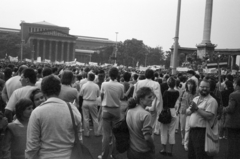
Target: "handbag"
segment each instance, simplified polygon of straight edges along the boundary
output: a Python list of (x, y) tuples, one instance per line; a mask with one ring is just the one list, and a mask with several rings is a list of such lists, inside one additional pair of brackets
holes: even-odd
[[(170, 108), (169, 109), (166, 105), (164, 108), (163, 106), (163, 109), (159, 115), (158, 120), (160, 122), (163, 124), (167, 124), (171, 123), (172, 117), (171, 113)], [(167, 104), (168, 102), (168, 97), (167, 99)]]
[(209, 122), (206, 122), (206, 126), (205, 141), (205, 152), (210, 156), (214, 156), (219, 153), (219, 140), (218, 125), (218, 121), (216, 117), (213, 125), (212, 127), (211, 127)]
[(83, 145), (80, 141), (78, 135), (78, 133), (77, 128), (75, 124), (75, 120), (73, 114), (73, 112), (69, 103), (66, 102), (70, 111), (70, 112), (73, 126), (75, 138), (74, 144), (71, 155), (70, 159), (93, 159), (93, 158), (88, 148)]

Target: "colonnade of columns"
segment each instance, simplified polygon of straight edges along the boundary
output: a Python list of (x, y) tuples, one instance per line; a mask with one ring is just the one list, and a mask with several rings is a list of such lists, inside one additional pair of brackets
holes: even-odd
[(75, 58), (75, 41), (67, 41), (43, 39), (32, 39), (30, 40), (32, 51), (32, 58), (33, 60), (37, 60), (38, 57), (41, 57), (42, 62), (43, 61), (46, 59), (50, 60), (52, 62), (59, 61), (73, 61)]

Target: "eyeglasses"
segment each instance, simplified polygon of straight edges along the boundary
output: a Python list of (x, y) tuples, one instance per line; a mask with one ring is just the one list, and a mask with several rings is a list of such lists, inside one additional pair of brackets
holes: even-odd
[(203, 86), (198, 86), (201, 88), (205, 89), (209, 89), (209, 87)]

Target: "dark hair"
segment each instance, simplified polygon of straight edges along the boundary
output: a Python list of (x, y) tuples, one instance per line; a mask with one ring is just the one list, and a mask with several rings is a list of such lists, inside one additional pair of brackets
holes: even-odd
[(23, 71), (27, 68), (29, 68), (25, 65), (21, 65), (18, 69), (18, 74), (21, 75)]
[(228, 89), (229, 90), (233, 90), (233, 82), (229, 81), (226, 81), (225, 84)]
[(189, 70), (188, 69), (187, 74), (190, 74), (195, 75), (195, 71), (191, 70)]
[(70, 70), (67, 70), (63, 71), (61, 78), (61, 83), (65, 85), (70, 85), (72, 83), (73, 79), (73, 77), (74, 77), (72, 72)]
[(77, 80), (81, 81), (80, 80), (82, 79), (82, 75), (80, 74), (77, 75)]
[(44, 95), (46, 95), (47, 97), (54, 96), (52, 95), (58, 96), (61, 90), (61, 84), (60, 80), (57, 76), (53, 75), (49, 75), (49, 76), (44, 77), (41, 84), (41, 89)]
[(215, 80), (210, 79), (209, 81), (210, 85), (210, 92), (211, 92), (215, 91), (216, 87), (216, 84)]
[(131, 77), (131, 74), (129, 72), (125, 72), (123, 75), (124, 81), (129, 82)]
[[(186, 91), (189, 92), (193, 95), (196, 93), (196, 89), (197, 89), (196, 83), (193, 79), (190, 79), (186, 82), (185, 87)], [(189, 89), (188, 91), (188, 85), (187, 87), (188, 83), (191, 83), (193, 86), (191, 93), (190, 91)]]
[(46, 68), (43, 69), (42, 73), (43, 77), (47, 76), (52, 74), (52, 69), (46, 67)]
[(175, 84), (178, 89), (178, 87), (181, 88), (183, 86), (180, 84), (180, 80), (178, 79), (176, 79)]
[(32, 94), (31, 92), (30, 98), (33, 103), (33, 108), (35, 108), (36, 107), (34, 103), (34, 99), (35, 95), (43, 91), (39, 90), (41, 89), (37, 89), (33, 91), (32, 90)]
[(145, 77), (148, 79), (154, 79), (154, 71), (150, 69), (147, 69), (145, 73)]
[(94, 81), (95, 77), (94, 73), (90, 72), (88, 74), (88, 80), (90, 81)]
[(26, 68), (25, 70), (24, 68), (23, 74), (24, 78), (28, 78), (30, 82), (30, 83), (35, 84), (37, 79), (35, 71), (31, 68)]
[(136, 80), (137, 80), (139, 76), (137, 75), (139, 74), (133, 74), (133, 79)]
[(30, 99), (26, 98), (22, 98), (24, 99), (20, 99), (16, 104), (16, 117), (19, 121), (23, 121), (23, 113), (27, 107), (31, 106), (32, 104), (33, 106), (33, 103)]
[(140, 104), (140, 99), (144, 98), (145, 96), (151, 94), (152, 92), (152, 90), (148, 87), (143, 87), (139, 89), (136, 93), (136, 98), (134, 99), (135, 98), (130, 98), (128, 101), (128, 108), (130, 109), (135, 108), (137, 104)]
[(7, 81), (10, 77), (11, 79), (12, 73), (12, 72), (11, 68), (7, 67), (6, 67), (4, 71), (4, 80)]
[(228, 80), (233, 82), (233, 76), (229, 74), (225, 77), (228, 79)]
[(139, 80), (143, 80), (146, 79), (145, 75), (144, 74), (140, 74), (139, 76)]
[(175, 83), (176, 80), (172, 77), (170, 77), (167, 81), (168, 86), (173, 89), (175, 87), (176, 81)]
[(58, 72), (58, 68), (57, 67), (53, 67), (52, 69), (52, 73), (56, 74)]
[(118, 76), (119, 72), (117, 68), (113, 67), (109, 70), (109, 75), (112, 80), (114, 80), (118, 78)]

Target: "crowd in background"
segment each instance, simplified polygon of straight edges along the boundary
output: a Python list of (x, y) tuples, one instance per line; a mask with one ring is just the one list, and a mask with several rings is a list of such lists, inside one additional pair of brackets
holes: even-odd
[[(113, 125), (123, 118), (125, 114), (130, 136), (130, 145), (127, 155), (129, 159), (149, 159), (154, 158), (155, 151), (154, 140), (154, 135), (161, 135), (160, 140), (163, 150), (158, 150), (161, 155), (173, 156), (173, 150), (175, 143), (175, 131), (181, 132), (182, 144), (190, 159), (199, 158), (213, 158), (204, 151), (204, 141), (207, 123), (213, 124), (217, 120), (219, 124), (219, 139), (228, 139), (228, 159), (240, 158), (238, 147), (240, 140), (240, 78), (230, 75), (222, 75), (220, 82), (218, 76), (198, 75), (192, 70), (174, 75), (159, 70), (155, 71), (149, 69), (142, 71), (132, 68), (101, 67), (95, 66), (73, 66), (42, 64), (0, 62), (0, 68), (0, 158), (8, 159), (63, 158), (70, 158), (74, 140), (74, 134), (71, 117), (66, 102), (71, 103), (71, 105), (78, 130), (80, 142), (82, 138), (90, 136), (90, 126), (93, 125), (93, 134), (97, 137), (102, 137), (102, 152), (97, 158), (102, 159), (114, 158), (118, 155), (114, 148), (114, 139), (112, 132)], [(166, 107), (171, 111), (171, 123), (165, 124), (158, 122), (158, 116)]]

